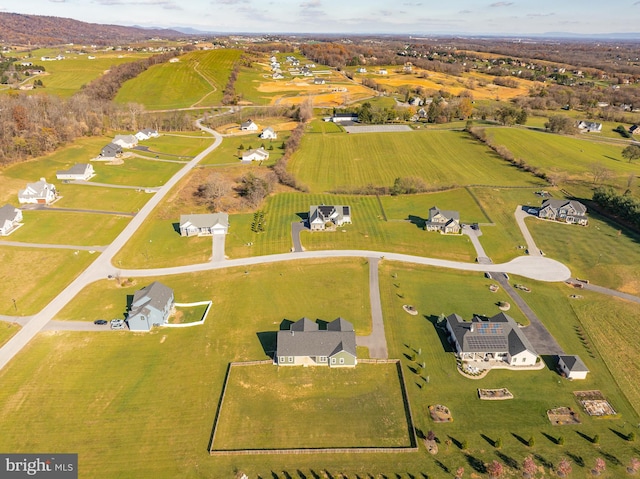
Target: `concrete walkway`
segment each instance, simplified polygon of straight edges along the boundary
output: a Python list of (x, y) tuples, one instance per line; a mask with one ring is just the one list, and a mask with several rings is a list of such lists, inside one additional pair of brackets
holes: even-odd
[(26, 247), (31, 248), (58, 249), (64, 249), (101, 252), (106, 250), (107, 246), (89, 246), (67, 245), (48, 244), (36, 243), (31, 243), (11, 241), (6, 241), (0, 240), (0, 246)]
[(307, 229), (304, 222), (292, 222), (291, 227), (291, 232), (293, 247), (293, 252), (303, 252), (304, 250), (301, 242), (300, 233)]
[(372, 332), (367, 336), (358, 336), (356, 340), (357, 346), (364, 346), (368, 348), (370, 358), (379, 359), (387, 359), (388, 355), (387, 344), (385, 335), (379, 286), (379, 276), (378, 271), (379, 261), (379, 257), (373, 257), (369, 259), (369, 288), (372, 323)]
[(529, 256), (536, 256), (540, 257), (542, 255), (539, 249), (536, 245), (534, 240), (529, 231), (525, 223), (525, 218), (532, 216), (523, 209), (522, 205), (518, 205), (515, 211), (515, 218), (518, 225), (526, 242)]
[(491, 264), (492, 261), (485, 252), (478, 238), (483, 235), (480, 229), (474, 229), (469, 225), (464, 224), (462, 227), (462, 233), (469, 237), (476, 251), (476, 259), (478, 263), (483, 264)]

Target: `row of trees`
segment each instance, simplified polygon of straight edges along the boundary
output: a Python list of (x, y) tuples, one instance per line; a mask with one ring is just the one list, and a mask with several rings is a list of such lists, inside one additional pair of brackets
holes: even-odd
[(611, 187), (599, 187), (594, 190), (593, 200), (599, 205), (611, 213), (627, 221), (637, 229), (640, 228), (640, 199), (635, 198), (628, 194), (619, 194)]

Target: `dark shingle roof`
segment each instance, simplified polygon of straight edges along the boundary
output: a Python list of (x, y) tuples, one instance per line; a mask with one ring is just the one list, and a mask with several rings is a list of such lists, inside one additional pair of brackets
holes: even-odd
[(575, 355), (562, 355), (558, 357), (560, 358), (571, 372), (589, 372), (589, 370), (579, 356)]
[(156, 281), (145, 287), (135, 292), (133, 298), (131, 312), (133, 316), (139, 310), (143, 308), (152, 307), (158, 310), (162, 311), (173, 295), (173, 290), (170, 288)]
[[(339, 352), (344, 351), (356, 356), (356, 341), (353, 326), (346, 320), (339, 318), (329, 323), (327, 330), (319, 330), (318, 325), (307, 318), (303, 318), (292, 324), (290, 330), (279, 330), (277, 336), (277, 356), (324, 356), (329, 357)], [(350, 329), (342, 330), (342, 326)]]
[(542, 208), (549, 206), (554, 209), (559, 209), (564, 207), (568, 205), (572, 206), (576, 211), (578, 215), (584, 215), (587, 210), (585, 206), (581, 203), (577, 201), (573, 200), (551, 199), (546, 199), (542, 204)]

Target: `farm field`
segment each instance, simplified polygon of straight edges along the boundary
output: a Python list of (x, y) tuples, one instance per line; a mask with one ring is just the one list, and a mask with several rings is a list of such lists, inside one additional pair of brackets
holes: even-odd
[(626, 229), (621, 230), (619, 226), (592, 212), (588, 212), (590, 226), (574, 228), (570, 225), (531, 218), (527, 220), (527, 225), (537, 244), (547, 255), (569, 266), (574, 277), (585, 278), (598, 285), (615, 289), (632, 294), (640, 295), (640, 236)]
[[(0, 243), (5, 240), (33, 243), (56, 244), (66, 244), (82, 246), (105, 246), (112, 242), (131, 219), (124, 216), (70, 212), (50, 210), (43, 211), (35, 210), (27, 210), (23, 212), (24, 225), (9, 236), (0, 238)], [(66, 228), (62, 225), (73, 225), (73, 228)]]
[[(3, 246), (0, 241), (0, 282), (2, 286), (0, 290), (0, 315), (14, 315), (25, 316), (34, 314), (39, 311), (91, 263), (97, 255), (84, 251)], [(29, 280), (24, 280), (23, 275), (17, 275), (15, 271), (29, 271)], [(6, 323), (0, 323), (0, 328)], [(8, 237), (13, 240), (15, 236)]]
[(179, 63), (165, 63), (153, 66), (135, 78), (126, 82), (116, 96), (115, 101), (119, 103), (137, 102), (142, 104), (149, 110), (184, 108), (198, 106), (209, 106), (219, 104), (233, 65), (240, 57), (242, 51), (227, 49), (220, 50), (198, 51), (188, 53), (179, 57)]
[[(271, 364), (250, 366), (234, 366), (230, 371), (213, 449), (254, 449), (366, 447), (410, 447), (400, 382), (395, 364), (359, 364), (354, 368), (345, 369), (315, 368), (278, 368)], [(237, 434), (238, 424), (253, 424), (254, 435)], [(319, 424), (317, 418), (323, 417)]]
[[(42, 80), (46, 93), (63, 97), (69, 97), (76, 93), (85, 85), (102, 75), (113, 66), (136, 61), (146, 58), (152, 54), (147, 53), (116, 52), (104, 53), (97, 52), (89, 54), (96, 57), (93, 61), (88, 59), (88, 55), (78, 55), (77, 53), (65, 54), (66, 59), (58, 61), (40, 61), (40, 54), (34, 53), (35, 58), (30, 59), (34, 64), (43, 66), (46, 70), (45, 74), (32, 77), (29, 83), (38, 79)], [(48, 52), (47, 55), (56, 55), (60, 52)]]
[(342, 187), (349, 188), (370, 185), (391, 186), (395, 178), (411, 176), (422, 178), (430, 187), (477, 184), (508, 186), (532, 186), (540, 184), (539, 180), (512, 167), (463, 132), (445, 131), (416, 131), (390, 134), (386, 133), (328, 135), (308, 134), (303, 138), (301, 147), (289, 163), (289, 170), (314, 192), (327, 191)]

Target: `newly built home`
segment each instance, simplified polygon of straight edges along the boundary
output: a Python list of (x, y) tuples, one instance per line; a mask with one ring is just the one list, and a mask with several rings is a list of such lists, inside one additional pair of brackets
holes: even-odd
[(166, 324), (174, 306), (174, 293), (172, 289), (156, 281), (134, 293), (132, 303), (127, 318), (127, 322), (130, 330), (135, 331), (149, 331), (152, 327)]
[(560, 355), (558, 358), (558, 369), (567, 379), (586, 379), (589, 370), (579, 356), (575, 355)]
[(330, 116), (331, 121), (335, 123), (357, 122), (358, 120), (358, 115), (354, 113), (335, 113), (331, 118)]
[(311, 205), (308, 220), (310, 231), (323, 231), (329, 227), (340, 226), (346, 223), (351, 223), (351, 217), (350, 206), (346, 205)]
[(11, 205), (5, 205), (0, 208), (0, 236), (7, 236), (13, 232), (16, 229), (22, 225), (21, 220), (22, 222), (23, 216), (21, 210)]
[(500, 313), (488, 319), (475, 316), (469, 321), (464, 321), (458, 314), (452, 314), (446, 318), (446, 329), (449, 335), (449, 340), (454, 347), (457, 355), (462, 360), (484, 364), (487, 370), (492, 366), (505, 364), (511, 366), (532, 366), (536, 364), (538, 355), (514, 319), (504, 313)]
[(326, 329), (320, 329), (318, 323), (312, 321), (307, 318), (303, 318), (290, 325), (290, 330), (278, 330), (276, 352), (274, 358), (274, 364), (281, 366), (316, 366), (343, 367), (353, 367), (357, 364), (356, 351), (356, 341), (355, 332), (352, 324), (342, 318), (338, 318), (326, 325)]
[(214, 213), (212, 214), (203, 214), (181, 215), (179, 227), (181, 236), (185, 237), (194, 236), (207, 236), (223, 234), (227, 234), (229, 226), (229, 218), (227, 213)]
[(73, 165), (70, 169), (66, 170), (61, 170), (56, 172), (56, 178), (59, 180), (88, 180), (95, 175), (94, 169), (91, 164), (82, 163)]
[(541, 207), (538, 212), (539, 217), (573, 224), (577, 224), (585, 226), (588, 224), (588, 219), (586, 215), (587, 209), (582, 203), (572, 200), (548, 199), (543, 202)]
[(262, 139), (268, 139), (270, 140), (277, 139), (277, 134), (275, 130), (271, 127), (268, 127), (264, 129), (260, 135), (261, 140)]
[(601, 132), (602, 130), (602, 124), (600, 123), (588, 121), (580, 121), (577, 125), (578, 129), (579, 129), (584, 132)]
[(158, 137), (159, 135), (158, 131), (153, 129), (146, 128), (137, 132), (135, 135), (138, 141), (144, 141), (149, 139)]
[(99, 158), (104, 159), (108, 159), (115, 158), (119, 155), (123, 153), (123, 150), (121, 146), (114, 143), (109, 143), (102, 148), (100, 153)]
[(263, 148), (261, 147), (257, 149), (251, 149), (246, 151), (242, 153), (241, 161), (246, 162), (259, 161), (263, 161), (269, 159), (269, 153)]
[(24, 204), (48, 204), (53, 202), (57, 196), (57, 192), (55, 186), (46, 182), (45, 178), (41, 178), (38, 182), (32, 183), (28, 183), (26, 189), (19, 190), (18, 197), (19, 203)]
[(133, 135), (116, 135), (111, 142), (124, 148), (128, 148), (129, 149), (135, 147), (138, 143), (138, 138)]
[(460, 233), (461, 229), (459, 218), (459, 212), (450, 210), (441, 210), (435, 206), (429, 209), (429, 217), (425, 224), (425, 229), (428, 231), (438, 231), (444, 234), (456, 234)]
[(249, 119), (244, 122), (242, 122), (240, 126), (240, 130), (245, 131), (256, 131), (258, 130), (258, 126), (255, 122), (250, 119)]

